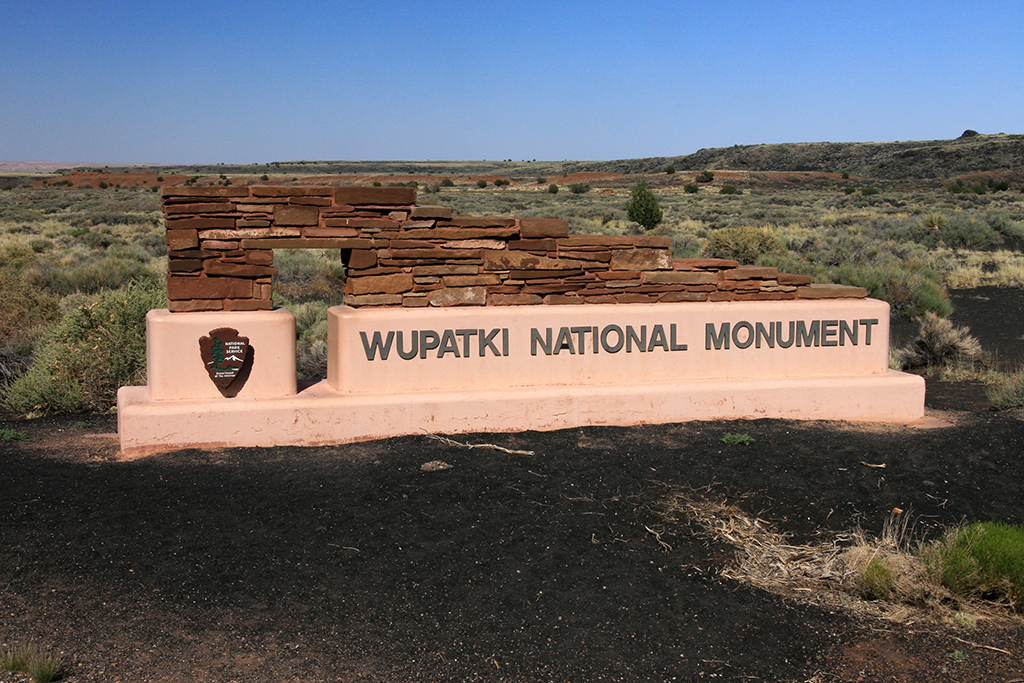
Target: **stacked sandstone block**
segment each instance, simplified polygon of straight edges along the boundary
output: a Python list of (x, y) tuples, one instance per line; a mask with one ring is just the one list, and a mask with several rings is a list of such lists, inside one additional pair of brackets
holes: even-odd
[(272, 308), (273, 248), (339, 248), (347, 267), (346, 304), (353, 306), (439, 307), (469, 305), (599, 304), (698, 301), (739, 301), (865, 297), (863, 288), (811, 284), (811, 277), (780, 273), (774, 268), (743, 266), (734, 261), (718, 259), (671, 259), (669, 239), (650, 236), (569, 235), (567, 222), (555, 219), (496, 217), (453, 217), (449, 208), (415, 206), (415, 188), (216, 186), (212, 187), (166, 187), (163, 192), (169, 254), (168, 293), (170, 311), (259, 310)]

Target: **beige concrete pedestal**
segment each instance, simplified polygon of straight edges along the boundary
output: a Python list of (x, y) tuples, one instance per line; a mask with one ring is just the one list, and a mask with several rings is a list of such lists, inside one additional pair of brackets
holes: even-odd
[[(865, 300), (432, 309), (427, 310), (334, 308), (329, 313), (329, 378), (295, 394), (294, 321), (287, 312), (192, 314), (153, 312), (150, 367), (159, 358), (149, 387), (125, 387), (118, 393), (119, 431), (124, 456), (188, 447), (334, 444), (411, 434), (549, 430), (594, 425), (629, 425), (693, 420), (773, 418), (897, 422), (919, 422), (924, 416), (924, 379), (887, 369), (889, 308), (884, 302)], [(198, 339), (216, 327), (232, 327), (248, 337), (256, 355), (251, 378), (264, 378), (234, 398), (221, 398), (199, 362)]]

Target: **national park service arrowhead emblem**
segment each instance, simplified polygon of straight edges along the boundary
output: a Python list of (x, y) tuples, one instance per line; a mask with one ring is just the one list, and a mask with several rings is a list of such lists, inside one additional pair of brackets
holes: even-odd
[(248, 338), (240, 336), (237, 330), (230, 328), (219, 328), (209, 332), (208, 336), (200, 337), (199, 344), (202, 358), (209, 376), (224, 396), (234, 396), (241, 388), (248, 376), (248, 371), (251, 366), (251, 349)]

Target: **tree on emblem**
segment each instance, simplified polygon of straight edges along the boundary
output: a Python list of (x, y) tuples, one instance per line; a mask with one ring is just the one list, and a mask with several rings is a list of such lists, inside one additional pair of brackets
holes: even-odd
[(213, 359), (213, 367), (217, 369), (226, 369), (230, 367), (225, 361), (223, 344), (219, 337), (214, 337), (211, 351), (211, 355)]

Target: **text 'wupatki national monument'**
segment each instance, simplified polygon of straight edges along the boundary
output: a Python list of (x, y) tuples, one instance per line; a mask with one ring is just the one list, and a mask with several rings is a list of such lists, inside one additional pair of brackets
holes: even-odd
[[(126, 456), (190, 446), (251, 446), (331, 444), (416, 433), (545, 430), (582, 426), (766, 417), (911, 422), (924, 418), (924, 379), (888, 369), (889, 306), (856, 287), (811, 284), (810, 277), (718, 259), (671, 259), (669, 239), (650, 236), (569, 235), (566, 221), (542, 218), (453, 217), (447, 208), (416, 205), (415, 188), (220, 186), (164, 188), (168, 251), (168, 309), (150, 311), (147, 321), (148, 386), (122, 388), (118, 397), (120, 439)], [(345, 304), (330, 310), (327, 380), (297, 390), (294, 316), (272, 304), (275, 248), (338, 248), (346, 265)]]

